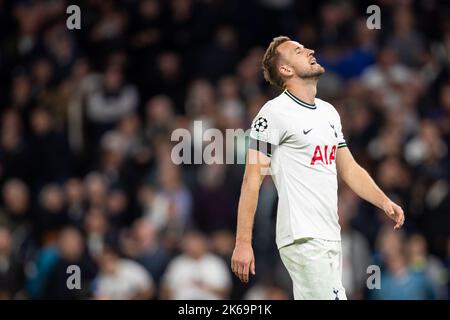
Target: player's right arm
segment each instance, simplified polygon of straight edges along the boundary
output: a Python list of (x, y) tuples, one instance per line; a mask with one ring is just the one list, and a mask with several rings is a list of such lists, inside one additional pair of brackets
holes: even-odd
[(249, 272), (255, 275), (255, 261), (252, 246), (252, 234), (254, 218), (257, 206), (259, 191), (267, 169), (270, 165), (270, 157), (255, 149), (249, 148), (248, 150), (246, 166), (242, 184), (238, 210), (238, 216), (235, 248), (231, 260), (231, 269), (242, 282), (247, 283), (249, 278)]

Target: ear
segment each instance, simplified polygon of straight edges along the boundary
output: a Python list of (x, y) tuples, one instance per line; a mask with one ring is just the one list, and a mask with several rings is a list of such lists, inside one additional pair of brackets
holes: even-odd
[(280, 73), (283, 77), (290, 77), (293, 73), (293, 72), (292, 68), (287, 65), (280, 65), (278, 69)]

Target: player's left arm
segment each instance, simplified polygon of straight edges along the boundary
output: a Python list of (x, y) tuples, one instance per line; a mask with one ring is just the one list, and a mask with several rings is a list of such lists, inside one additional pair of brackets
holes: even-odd
[(343, 147), (338, 149), (336, 157), (336, 164), (338, 176), (360, 197), (376, 206), (385, 212), (387, 216), (396, 222), (395, 229), (399, 229), (403, 224), (405, 219), (403, 209), (398, 205), (389, 199), (377, 185), (365, 169), (360, 166), (354, 159), (348, 147)]

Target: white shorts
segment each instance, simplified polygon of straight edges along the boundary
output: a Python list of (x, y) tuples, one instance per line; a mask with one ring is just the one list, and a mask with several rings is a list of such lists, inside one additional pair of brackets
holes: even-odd
[(346, 300), (345, 290), (342, 284), (342, 265), (341, 242), (310, 238), (304, 238), (295, 241), (294, 243), (279, 249), (281, 258), (293, 282), (294, 299), (299, 300)]

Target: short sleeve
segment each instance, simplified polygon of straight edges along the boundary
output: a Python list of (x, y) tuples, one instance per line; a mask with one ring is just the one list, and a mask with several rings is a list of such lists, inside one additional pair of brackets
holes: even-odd
[(336, 124), (337, 122), (336, 135), (337, 133), (338, 143), (338, 148), (347, 147), (347, 144), (342, 130), (342, 126), (341, 119), (337, 110), (335, 110), (337, 119)]
[(250, 133), (250, 141), (249, 148), (257, 150), (271, 157), (275, 147), (281, 144), (284, 135), (286, 130), (279, 119), (279, 116), (274, 113), (266, 104), (260, 111), (253, 121), (251, 126)]

